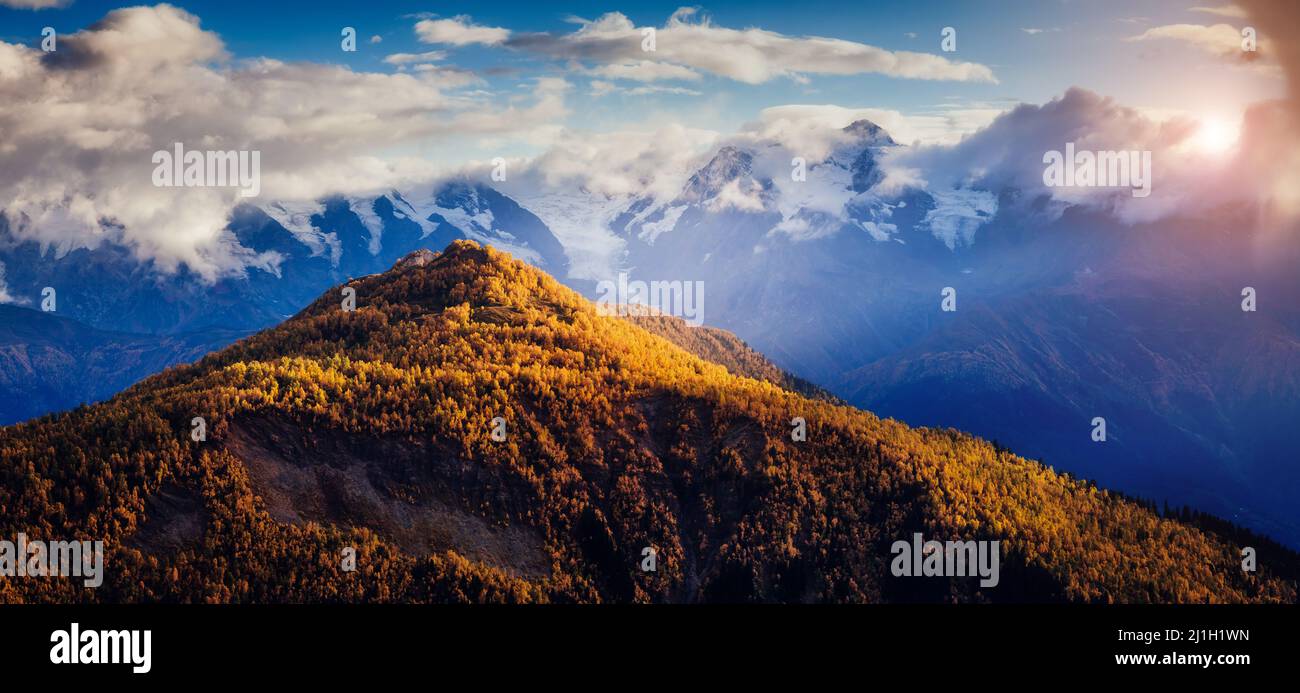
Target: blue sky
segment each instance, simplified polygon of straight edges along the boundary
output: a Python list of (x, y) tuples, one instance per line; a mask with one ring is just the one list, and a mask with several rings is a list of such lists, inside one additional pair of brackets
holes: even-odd
[[(1260, 71), (1231, 66), (1194, 46), (1175, 42), (1125, 41), (1151, 27), (1179, 23), (1239, 25), (1245, 20), (1188, 9), (1194, 5), (1216, 5), (1204, 0), (1173, 2), (1054, 2), (1050, 1), (948, 2), (887, 1), (881, 2), (712, 2), (699, 8), (717, 26), (739, 29), (756, 27), (793, 37), (822, 36), (864, 43), (891, 51), (916, 51), (989, 66), (999, 83), (905, 79), (878, 74), (826, 75), (806, 74), (800, 82), (783, 76), (754, 85), (711, 74), (683, 87), (699, 93), (589, 96), (589, 79), (577, 74), (567, 62), (498, 46), (439, 47), (419, 42), (412, 27), (421, 16), (469, 16), (474, 24), (505, 28), (515, 32), (574, 32), (573, 16), (592, 20), (607, 12), (622, 12), (638, 26), (662, 27), (679, 2), (494, 2), (266, 2), (253, 6), (225, 1), (183, 0), (173, 3), (200, 18), (203, 28), (219, 35), (234, 58), (264, 57), (341, 64), (359, 71), (395, 71), (382, 58), (393, 53), (443, 49), (448, 55), (438, 63), (476, 71), (488, 89), (503, 94), (528, 91), (531, 78), (549, 74), (568, 78), (574, 84), (566, 126), (604, 131), (639, 122), (674, 118), (719, 131), (733, 131), (768, 106), (803, 103), (894, 109), (909, 113), (933, 113), (949, 107), (1002, 108), (1013, 102), (1043, 103), (1076, 84), (1140, 108), (1198, 111), (1215, 110), (1230, 118), (1249, 102), (1281, 94), (1281, 80)], [(36, 12), (0, 8), (0, 36), (31, 44), (47, 24), (65, 33), (91, 25), (117, 4), (79, 0), (63, 8)], [(357, 53), (339, 51), (339, 33), (342, 26), (355, 26), (360, 37)], [(957, 52), (946, 54), (938, 50), (944, 25), (957, 28)], [(368, 43), (372, 35), (382, 36), (382, 43)]]

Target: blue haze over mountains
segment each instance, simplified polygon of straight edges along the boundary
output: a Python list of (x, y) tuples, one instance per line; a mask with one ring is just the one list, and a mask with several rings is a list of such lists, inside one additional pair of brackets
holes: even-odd
[[(626, 244), (622, 265), (633, 279), (704, 281), (705, 322), (734, 332), (777, 364), (864, 409), (913, 424), (963, 429), (1110, 488), (1209, 511), (1300, 547), (1299, 482), (1294, 431), (1300, 409), (1300, 241), (1249, 236), (1249, 209), (1224, 210), (1212, 218), (1131, 225), (1080, 207), (1057, 211), (1015, 189), (929, 191), (885, 184), (880, 162), (897, 143), (876, 125), (860, 120), (824, 161), (809, 161), (809, 179), (844, 191), (843, 213), (793, 206), (763, 162), (766, 144), (722, 146), (673, 199), (631, 198), (602, 223)], [(333, 198), (294, 208), (273, 202), (238, 208), (228, 230), (243, 248), (280, 255), (278, 271), (250, 268), (244, 276), (206, 284), (191, 273), (161, 274), (113, 242), (60, 255), (31, 243), (15, 243), (0, 215), (0, 260), (10, 294), (31, 299), (28, 307), (0, 306), (0, 423), (8, 424), (110, 396), (141, 378), (283, 321), (333, 286), (381, 270), (416, 248), (440, 249), (464, 237), (504, 248), (592, 296), (590, 278), (573, 279), (565, 246), (538, 215), (486, 183), (456, 180), (419, 195), (395, 192), (369, 199)], [(44, 285), (58, 288), (58, 312), (52, 315), (34, 310)], [(1256, 288), (1261, 308), (1249, 314), (1240, 307), (1242, 286)], [(957, 289), (957, 311), (940, 311), (942, 288)], [(1108, 441), (1091, 441), (1091, 420), (1106, 418)]]

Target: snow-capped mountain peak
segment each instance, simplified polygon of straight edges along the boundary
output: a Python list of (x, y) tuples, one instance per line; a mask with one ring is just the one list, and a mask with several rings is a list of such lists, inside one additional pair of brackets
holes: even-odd
[(843, 128), (842, 131), (853, 138), (858, 144), (869, 146), (897, 146), (897, 142), (880, 126), (867, 119), (860, 119)]
[(754, 152), (731, 145), (721, 147), (712, 159), (689, 179), (678, 199), (684, 203), (694, 203), (703, 202), (717, 198), (730, 186), (750, 188), (754, 182), (752, 174), (754, 162)]

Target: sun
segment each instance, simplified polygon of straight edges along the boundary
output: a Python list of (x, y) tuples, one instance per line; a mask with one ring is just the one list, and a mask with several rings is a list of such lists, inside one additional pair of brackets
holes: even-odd
[(1220, 154), (1230, 149), (1236, 144), (1239, 133), (1238, 128), (1225, 119), (1214, 117), (1207, 117), (1201, 119), (1198, 127), (1191, 139), (1191, 143), (1196, 149), (1209, 154)]

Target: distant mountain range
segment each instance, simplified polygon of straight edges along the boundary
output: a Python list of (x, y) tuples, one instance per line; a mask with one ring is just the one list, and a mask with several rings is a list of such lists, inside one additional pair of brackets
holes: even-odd
[[(993, 439), (1033, 458), (1140, 496), (1200, 507), (1300, 547), (1300, 478), (1288, 425), (1300, 415), (1300, 237), (1265, 237), (1248, 231), (1254, 209), (1227, 209), (1211, 218), (1129, 225), (1101, 212), (1055, 205), (1012, 188), (969, 186), (945, 190), (890, 178), (888, 160), (906, 149), (873, 123), (860, 120), (837, 134), (827, 156), (806, 161), (806, 179), (794, 181), (790, 146), (776, 141), (731, 142), (719, 147), (673, 196), (609, 198), (581, 189), (542, 189), (511, 197), (482, 182), (462, 180), (371, 198), (333, 198), (310, 204), (264, 203), (239, 209), (229, 232), (249, 253), (274, 253), (275, 264), (208, 285), (190, 274), (161, 275), (113, 242), (61, 255), (0, 233), (1, 260), (9, 293), (37, 304), (41, 286), (58, 287), (60, 315), (100, 330), (178, 337), (215, 331), (250, 332), (278, 324), (331, 286), (382, 270), (410, 251), (466, 239), (487, 243), (545, 270), (591, 297), (592, 272), (569, 276), (575, 258), (589, 255), (577, 230), (598, 229), (624, 248), (617, 266), (642, 280), (700, 280), (705, 286), (704, 322), (735, 333), (783, 369), (855, 405), (917, 425), (951, 426)], [(23, 388), (50, 392), (10, 418), (61, 409), (106, 395), (76, 382), (44, 386), (32, 375)], [(166, 343), (173, 355), (149, 361), (162, 367), (194, 356), (191, 343)], [(1241, 311), (1241, 290), (1255, 288), (1260, 309)], [(1090, 439), (1096, 416), (1107, 421), (1107, 442)], [(941, 311), (943, 289), (955, 289), (956, 312)], [(0, 372), (26, 372), (18, 360)]]
[(274, 325), (301, 309), (326, 287), (342, 281), (387, 269), (397, 259), (417, 248), (441, 248), (457, 238), (490, 242), (560, 276), (567, 275), (568, 263), (563, 247), (536, 217), (488, 186), (457, 181), (445, 184), (423, 195), (391, 193), (371, 199), (330, 198), (317, 203), (292, 205), (276, 202), (238, 207), (228, 229), (233, 238), (247, 253), (272, 253), (271, 265), (249, 267), (242, 273), (210, 284), (186, 270), (167, 275), (110, 240), (93, 249), (77, 249), (62, 254), (30, 242), (17, 242), (0, 221), (0, 258), (9, 292), (38, 306), (41, 288), (48, 286), (58, 290), (57, 313), (98, 329), (160, 334), (173, 334), (211, 328), (254, 330)]
[[(790, 182), (790, 150), (777, 142), (722, 147), (673, 200), (638, 199), (609, 225), (627, 240), (627, 264), (635, 278), (699, 280), (707, 287), (706, 322), (733, 331), (781, 366), (856, 405), (915, 424), (949, 426), (987, 436), (1058, 467), (1146, 497), (1200, 506), (1300, 546), (1300, 472), (1287, 422), (1300, 420), (1300, 236), (1252, 234), (1252, 209), (1226, 209), (1214, 218), (1130, 225), (1079, 207), (1058, 209), (1011, 188), (935, 190), (888, 184), (879, 163), (900, 147), (872, 123), (857, 122), (844, 130), (845, 139), (825, 160), (808, 162), (807, 182)], [(1244, 287), (1269, 298), (1268, 308), (1242, 312)], [(1094, 417), (1106, 418), (1109, 435), (1103, 444), (1090, 438)], [(953, 289), (956, 311), (944, 312), (941, 303), (944, 290)]]
[[(724, 331), (691, 329), (671, 318), (627, 319), (599, 314), (592, 304), (535, 268), (471, 241), (455, 241), (441, 255), (419, 250), (385, 272), (350, 281), (361, 300), (351, 313), (342, 309), (332, 288), (291, 319), (194, 363), (152, 377), (106, 402), (0, 430), (0, 536), (94, 536), (106, 541), (104, 583), (94, 591), (69, 578), (0, 581), (0, 603), (21, 602), (978, 602), (1295, 602), (1300, 556), (1205, 517), (1178, 520), (954, 430), (916, 429), (857, 409), (784, 389), (793, 381)], [(965, 543), (998, 559), (942, 574), (897, 569), (897, 544), (918, 537)], [(1258, 572), (1241, 569), (1242, 540), (1258, 550)], [(806, 436), (793, 435), (795, 418), (804, 420)]]
[(0, 305), (0, 393), (0, 424), (14, 423), (75, 406), (108, 398), (143, 378), (179, 363), (188, 363), (233, 342), (248, 333), (214, 328), (205, 331), (164, 336), (101, 331), (56, 315), (8, 305)]

